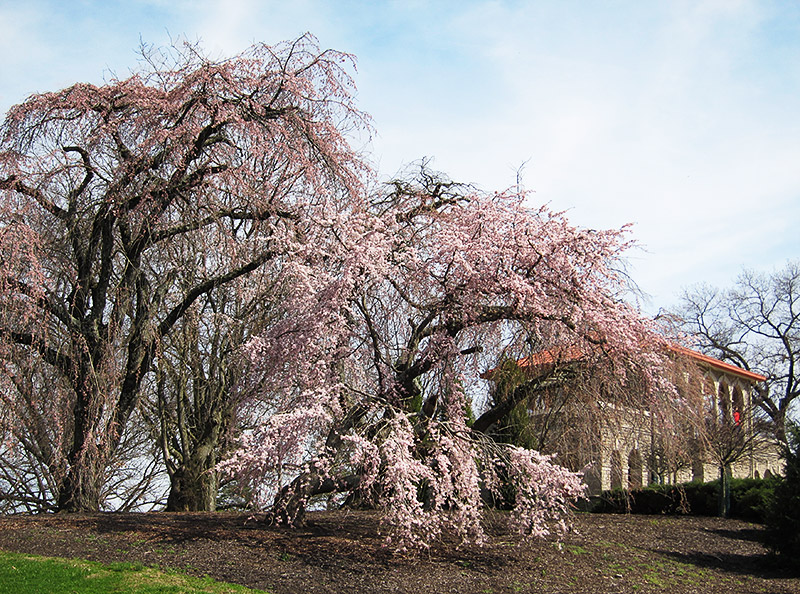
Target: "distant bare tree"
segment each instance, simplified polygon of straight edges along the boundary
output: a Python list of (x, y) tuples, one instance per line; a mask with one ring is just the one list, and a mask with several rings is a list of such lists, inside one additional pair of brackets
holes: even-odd
[(767, 376), (767, 381), (758, 389), (757, 403), (771, 419), (777, 437), (785, 443), (785, 426), (787, 414), (800, 393), (800, 261), (789, 262), (783, 270), (770, 274), (744, 271), (731, 289), (722, 290), (703, 285), (684, 292), (682, 305), (676, 313), (682, 329), (699, 340), (699, 348), (720, 359)]
[(759, 457), (765, 454), (774, 439), (763, 413), (754, 407), (746, 407), (737, 420), (710, 411), (706, 416), (705, 429), (702, 435), (705, 452), (710, 462), (714, 463), (719, 470), (720, 489), (719, 496), (719, 515), (726, 517), (730, 514), (730, 479), (732, 475), (732, 467), (736, 462), (751, 457)]

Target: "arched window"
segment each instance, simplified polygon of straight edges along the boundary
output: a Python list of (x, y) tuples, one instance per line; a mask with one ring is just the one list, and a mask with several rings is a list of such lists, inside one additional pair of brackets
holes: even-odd
[(714, 411), (717, 409), (717, 396), (714, 382), (710, 377), (706, 376), (702, 379), (701, 387), (701, 391), (703, 395), (703, 402), (705, 411), (711, 410)]
[(602, 491), (602, 462), (599, 460), (590, 464), (584, 472), (583, 480), (587, 487), (589, 495), (599, 495)]
[(731, 400), (730, 391), (728, 385), (724, 382), (720, 382), (718, 396), (719, 409), (720, 417), (723, 423), (728, 423), (732, 422)]
[(737, 425), (741, 425), (744, 421), (743, 414), (744, 416), (744, 399), (742, 391), (740, 387), (736, 386), (733, 391), (733, 414), (732, 412), (733, 422)]

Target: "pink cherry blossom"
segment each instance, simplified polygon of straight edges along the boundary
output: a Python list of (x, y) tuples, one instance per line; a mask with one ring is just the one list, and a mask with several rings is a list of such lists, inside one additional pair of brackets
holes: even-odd
[[(652, 326), (623, 300), (624, 276), (616, 271), (629, 244), (626, 230), (597, 232), (572, 227), (561, 214), (525, 206), (525, 196), (512, 193), (481, 194), (422, 169), (415, 179), (398, 181), (377, 192), (363, 210), (354, 208), (338, 219), (331, 214), (331, 235), (317, 233), (321, 257), (293, 273), (296, 296), (285, 302), (285, 317), (248, 345), (253, 371), (244, 388), (251, 402), (249, 423), (253, 428), (237, 453), (222, 465), (246, 484), (274, 495), (264, 508), (274, 520), (299, 523), (314, 497), (342, 494), (383, 510), (386, 535), (394, 547), (427, 546), (444, 530), (454, 531), (466, 542), (481, 542), (485, 537), (482, 521), (488, 493), (511, 488), (514, 502), (510, 519), (523, 535), (538, 536), (565, 529), (570, 504), (584, 492), (579, 475), (554, 464), (549, 457), (495, 442), (489, 434), (505, 404), (488, 402), (483, 373), (503, 357), (519, 352), (532, 340), (543, 347), (574, 345), (610, 381), (625, 382), (625, 370), (635, 369), (655, 381), (661, 343)], [(273, 453), (289, 444), (294, 457), (287, 463)], [(302, 409), (308, 422), (293, 421)]]

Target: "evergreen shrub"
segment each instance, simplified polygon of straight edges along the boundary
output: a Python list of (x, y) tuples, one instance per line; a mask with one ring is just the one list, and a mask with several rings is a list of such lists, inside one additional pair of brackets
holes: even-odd
[(788, 445), (785, 447), (783, 456), (786, 463), (785, 476), (779, 479), (768, 507), (765, 537), (767, 546), (782, 557), (786, 559), (796, 561), (800, 553), (800, 427), (794, 425), (787, 428)]
[[(605, 491), (588, 506), (589, 511), (600, 513), (617, 513), (683, 515), (716, 516), (718, 511), (718, 502), (719, 480), (706, 483), (695, 482), (678, 485), (652, 485), (645, 488), (628, 491), (622, 490)], [(731, 484), (731, 516), (756, 522), (765, 522), (769, 504), (780, 479), (771, 477), (770, 479), (732, 479)]]

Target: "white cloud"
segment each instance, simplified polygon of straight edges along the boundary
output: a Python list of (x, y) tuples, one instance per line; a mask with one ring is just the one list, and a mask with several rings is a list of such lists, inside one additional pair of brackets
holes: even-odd
[(523, 178), (537, 200), (568, 211), (574, 221), (588, 227), (616, 227), (633, 220), (635, 235), (648, 251), (634, 255), (635, 277), (654, 298), (654, 308), (673, 299), (679, 287), (703, 280), (732, 281), (742, 265), (770, 268), (789, 257), (800, 257), (800, 245), (793, 227), (800, 218), (800, 176), (797, 172), (800, 139), (800, 9), (797, 5), (728, 0), (657, 3), (625, 1), (619, 3), (478, 1), (451, 3), (407, 2), (211, 0), (146, 0), (124, 4), (77, 1), (64, 8), (57, 2), (31, 0), (21, 8), (0, 3), (0, 21), (16, 23), (0, 41), (6, 59), (0, 78), (0, 105), (4, 108), (34, 90), (45, 90), (132, 65), (137, 39), (165, 44), (169, 34), (202, 39), (208, 51), (224, 55), (239, 52), (255, 41), (278, 42), (311, 30), (324, 46), (353, 52), (359, 57), (359, 106), (373, 114), (378, 132), (373, 148), (383, 174), (394, 174), (403, 163), (425, 156), (435, 156), (434, 165), (460, 181), (472, 181), (489, 190), (514, 184), (516, 169), (527, 160)]

